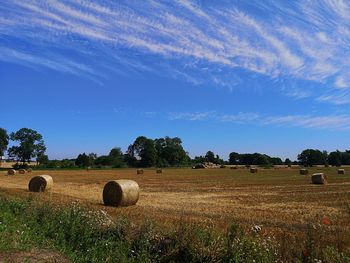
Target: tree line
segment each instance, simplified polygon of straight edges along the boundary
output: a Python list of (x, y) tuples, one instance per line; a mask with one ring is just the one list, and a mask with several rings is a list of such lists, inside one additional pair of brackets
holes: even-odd
[(300, 165), (304, 166), (309, 167), (316, 165), (329, 165), (333, 166), (350, 165), (350, 149), (343, 152), (337, 150), (329, 153), (326, 151), (321, 151), (317, 149), (304, 149), (297, 157), (297, 161), (292, 161), (287, 157), (284, 162), (278, 157), (271, 157), (265, 154), (256, 153), (250, 154), (240, 154), (235, 152), (229, 153), (229, 164), (234, 165), (283, 165), (281, 164), (290, 165)]
[(75, 161), (75, 165), (80, 167), (93, 166), (101, 167), (106, 166), (110, 166), (115, 168), (126, 167), (153, 167), (186, 166), (190, 164), (191, 160), (188, 154), (183, 148), (181, 139), (177, 137), (171, 138), (172, 137), (167, 137), (155, 139), (151, 139), (144, 136), (138, 136), (135, 140), (127, 149), (126, 153), (122, 152), (121, 148), (117, 147), (111, 149), (108, 155), (97, 156), (95, 153), (86, 154), (86, 153), (79, 154)]
[[(123, 152), (120, 147), (112, 148), (107, 155), (103, 155), (99, 156), (94, 153), (81, 153), (75, 159), (50, 160), (46, 154), (46, 147), (42, 135), (36, 131), (28, 128), (23, 128), (17, 131), (8, 134), (5, 129), (0, 128), (0, 156), (4, 155), (6, 151), (10, 159), (12, 159), (24, 165), (34, 159), (39, 164), (44, 167), (51, 168), (61, 167), (61, 168), (84, 167), (112, 167), (116, 168), (125, 167), (163, 167), (188, 166), (199, 163), (209, 162), (222, 165), (228, 164), (233, 165), (258, 165), (262, 166), (283, 165), (281, 164), (289, 165), (293, 164), (306, 166), (321, 165), (330, 165), (335, 166), (350, 165), (350, 149), (343, 152), (337, 150), (330, 153), (316, 149), (307, 149), (302, 151), (298, 156), (296, 161), (292, 161), (288, 158), (283, 161), (278, 157), (272, 157), (268, 155), (259, 153), (243, 153), (231, 152), (227, 161), (223, 159), (212, 151), (207, 151), (206, 155), (196, 156), (192, 159), (183, 147), (182, 140), (178, 137), (168, 137), (152, 139), (144, 136), (140, 136), (135, 139), (133, 143), (129, 145), (127, 151)], [(9, 141), (13, 141), (13, 145), (8, 149)]]

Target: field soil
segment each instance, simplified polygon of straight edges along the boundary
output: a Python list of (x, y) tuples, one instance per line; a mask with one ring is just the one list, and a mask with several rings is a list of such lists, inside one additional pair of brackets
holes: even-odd
[[(252, 175), (248, 169), (202, 169), (198, 170), (186, 169), (163, 169), (163, 174), (156, 174), (156, 169), (145, 169), (143, 175), (137, 175), (135, 169), (93, 170), (68, 170), (36, 171), (24, 175), (6, 176), (6, 172), (0, 172), (0, 189), (2, 194), (19, 196), (24, 197), (29, 195), (35, 198), (49, 200), (59, 204), (68, 204), (73, 201), (77, 200), (96, 209), (106, 210), (111, 216), (125, 216), (137, 224), (150, 220), (162, 226), (173, 226), (182, 222), (207, 225), (219, 229), (224, 229), (234, 222), (239, 223), (247, 229), (259, 224), (263, 231), (270, 234), (283, 235), (299, 232), (305, 232), (308, 226), (318, 226), (326, 221), (333, 233), (341, 235), (347, 231), (349, 226), (350, 180), (350, 174), (338, 175), (336, 168), (323, 168), (317, 167), (310, 170), (310, 173), (317, 172), (324, 172), (328, 177), (329, 185), (313, 185), (309, 175), (299, 175), (299, 169), (292, 168), (259, 169), (258, 173)], [(107, 207), (103, 205), (102, 198), (103, 187), (108, 181), (117, 179), (128, 179), (135, 180), (139, 185), (141, 190), (139, 202), (134, 206), (121, 208)], [(41, 174), (48, 174), (52, 176), (54, 181), (54, 187), (48, 193), (28, 193), (28, 183), (31, 177)]]
[(69, 263), (70, 261), (66, 258), (60, 254), (54, 251), (42, 249), (32, 249), (34, 250), (26, 251), (20, 251), (4, 252), (0, 252), (0, 262), (23, 263), (21, 262), (41, 263), (45, 262), (46, 263), (54, 263), (58, 262), (63, 263)]

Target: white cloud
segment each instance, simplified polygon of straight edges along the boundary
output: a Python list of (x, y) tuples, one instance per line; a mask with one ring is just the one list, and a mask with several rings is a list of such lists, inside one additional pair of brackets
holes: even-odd
[(168, 113), (168, 118), (171, 120), (178, 120), (197, 121), (201, 121), (206, 120), (213, 117), (214, 114), (215, 116), (215, 112), (193, 112), (195, 113), (184, 112), (176, 113), (178, 112)]
[(290, 115), (286, 116), (277, 116), (265, 118), (262, 123), (268, 125), (274, 124), (284, 126), (292, 126), (308, 128), (327, 129), (331, 130), (346, 129), (350, 129), (350, 117), (345, 115), (337, 116), (332, 115), (328, 116), (320, 116), (298, 115)]
[(321, 102), (325, 102), (336, 105), (341, 105), (350, 104), (350, 98), (348, 93), (342, 92), (343, 93), (333, 94), (326, 94), (318, 97), (317, 100)]
[[(201, 83), (208, 81), (216, 85), (232, 88), (231, 80), (227, 76), (237, 74), (237, 68), (267, 76), (270, 80), (281, 79), (293, 81), (305, 80), (319, 83), (320, 87), (315, 94), (308, 91), (308, 87), (304, 87), (306, 92), (282, 89), (285, 95), (298, 97), (314, 96), (317, 101), (328, 102), (327, 96), (338, 96), (343, 102), (350, 100), (350, 94), (340, 93), (338, 88), (348, 87), (347, 75), (350, 69), (350, 49), (349, 4), (345, 1), (324, 0), (319, 3), (296, 2), (285, 7), (283, 2), (278, 3), (271, 1), (255, 3), (258, 12), (252, 14), (249, 10), (230, 3), (196, 3), (192, 1), (180, 0), (164, 3), (150, 0), (142, 2), (124, 2), (104, 1), (99, 4), (92, 1), (82, 0), (73, 1), (57, 0), (44, 1), (40, 0), (5, 0), (0, 8), (0, 34), (22, 41), (27, 49), (17, 51), (34, 57), (38, 54), (45, 58), (45, 62), (33, 59), (35, 65), (76, 74), (79, 70), (86, 75), (87, 68), (94, 68), (94, 71), (117, 68), (121, 70), (132, 66), (141, 71), (152, 68), (159, 70), (159, 64), (169, 63), (163, 73), (195, 83)], [(49, 61), (48, 49), (52, 52), (53, 46), (62, 58), (66, 52), (80, 55), (65, 59)], [(157, 55), (151, 64), (142, 62), (137, 58), (142, 56)], [(11, 62), (23, 64), (23, 56), (12, 56)], [(135, 56), (122, 56), (125, 50)], [(329, 91), (328, 83), (332, 83), (334, 90)], [(6, 48), (14, 49), (10, 44), (4, 44)], [(72, 63), (86, 67), (71, 67)], [(202, 71), (203, 65), (210, 70)], [(186, 68), (186, 64), (191, 64), (191, 68)], [(113, 61), (113, 57), (121, 58)], [(27, 58), (27, 65), (31, 64)]]
[(337, 77), (335, 82), (335, 86), (342, 89), (343, 88), (345, 88), (349, 87), (349, 83), (347, 82), (343, 76), (338, 76), (340, 77)]
[(329, 115), (323, 116), (301, 115), (290, 115), (268, 116), (261, 114), (249, 112), (240, 112), (236, 114), (227, 114), (212, 111), (208, 112), (181, 112), (168, 114), (168, 120), (203, 121), (213, 121), (229, 123), (252, 125), (275, 126), (297, 127), (317, 129), (340, 130), (346, 130), (350, 129), (350, 116), (344, 115)]

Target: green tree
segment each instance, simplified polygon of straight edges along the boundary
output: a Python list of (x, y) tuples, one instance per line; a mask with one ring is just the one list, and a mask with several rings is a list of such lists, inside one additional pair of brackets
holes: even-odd
[(208, 151), (205, 156), (207, 162), (211, 162), (214, 163), (215, 161), (215, 156), (214, 152), (210, 151)]
[(2, 128), (0, 128), (0, 156), (4, 156), (4, 154), (7, 149), (7, 148), (9, 141), (9, 137), (6, 130)]
[(255, 153), (254, 156), (253, 161), (254, 159), (253, 164), (260, 165), (266, 165), (270, 164), (269, 160), (269, 156), (263, 154)]
[(319, 164), (325, 164), (326, 162), (325, 158), (325, 154), (319, 150), (315, 149), (307, 149), (303, 151), (298, 155), (298, 159), (299, 161), (302, 165), (311, 167), (311, 166)]
[(188, 159), (189, 159), (188, 155), (184, 149), (183, 148), (181, 139), (177, 137), (171, 138), (167, 136), (164, 138), (155, 139), (154, 141), (157, 154), (157, 166), (161, 167), (166, 166), (175, 166), (184, 165), (188, 163)]
[(50, 161), (49, 160), (48, 155), (44, 154), (40, 154), (39, 156), (38, 154), (36, 161), (37, 159), (37, 163), (41, 165), (46, 164)]
[(124, 166), (124, 156), (122, 151), (121, 148), (117, 147), (116, 147), (112, 149), (111, 150), (108, 156), (108, 157), (110, 161), (110, 165), (111, 165), (115, 168), (119, 168)]
[(127, 154), (128, 156), (127, 158), (129, 162), (133, 165), (141, 166), (142, 167), (147, 167), (156, 166), (157, 154), (154, 141), (144, 136), (139, 136), (134, 142), (133, 144), (129, 146)]
[(240, 154), (236, 152), (231, 152), (229, 155), (229, 164), (234, 165), (235, 165), (239, 164), (240, 160)]
[(337, 150), (338, 151), (332, 152), (330, 152), (328, 157), (328, 161), (329, 165), (336, 166), (341, 166), (342, 164), (342, 152), (341, 152)]
[(26, 128), (23, 128), (10, 134), (10, 139), (13, 141), (18, 142), (19, 145), (16, 145), (9, 148), (8, 152), (10, 157), (13, 157), (20, 161), (24, 164), (26, 162), (30, 162), (31, 158), (36, 158), (44, 154), (46, 150), (46, 148), (41, 134), (34, 130)]
[(292, 163), (292, 161), (288, 158), (286, 158), (284, 162), (285, 165), (291, 165)]
[(216, 155), (214, 163), (219, 164), (224, 164), (224, 160), (219, 157), (219, 155)]
[(88, 155), (84, 152), (83, 154), (79, 154), (75, 161), (75, 165), (79, 167), (87, 167), (91, 165), (91, 161), (89, 155)]
[(268, 162), (272, 164), (273, 165), (282, 165), (283, 163), (282, 159), (278, 157), (273, 157), (267, 156), (268, 158)]
[(143, 167), (148, 167), (155, 166), (156, 164), (157, 154), (155, 148), (154, 141), (150, 139), (149, 139), (145, 141), (143, 149), (140, 156), (141, 158), (140, 165)]
[(193, 160), (193, 163), (196, 164), (203, 163), (207, 161), (205, 157), (203, 156), (195, 156)]
[(346, 151), (341, 154), (342, 158), (342, 165), (350, 165), (350, 151)]

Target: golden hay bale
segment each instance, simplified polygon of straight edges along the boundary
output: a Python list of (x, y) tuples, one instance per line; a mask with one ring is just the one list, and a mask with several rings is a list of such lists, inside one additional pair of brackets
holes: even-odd
[(40, 176), (36, 176), (31, 179), (28, 186), (30, 192), (43, 192), (52, 188), (53, 184), (53, 180), (51, 176), (47, 175), (38, 175)]
[(156, 172), (158, 174), (162, 174), (162, 169), (157, 169)]
[(7, 175), (12, 176), (10, 175), (15, 175), (17, 173), (16, 170), (12, 169), (10, 169), (7, 171)]
[(258, 171), (258, 169), (256, 168), (252, 168), (254, 167), (250, 168), (250, 173), (257, 173)]
[(137, 174), (143, 174), (144, 173), (143, 169), (137, 169)]
[(19, 174), (25, 174), (27, 171), (24, 169), (20, 169), (18, 170)]
[(109, 182), (104, 186), (103, 195), (103, 200), (105, 205), (114, 206), (118, 207), (119, 206), (124, 206), (135, 205), (137, 202), (139, 198), (139, 190), (140, 192), (139, 186), (135, 181), (131, 180), (115, 180)]
[(338, 169), (338, 174), (345, 174), (345, 169)]
[(326, 176), (322, 173), (316, 173), (312, 175), (311, 179), (313, 184), (327, 184), (327, 176)]
[(306, 169), (300, 169), (299, 171), (300, 175), (307, 175), (308, 174), (308, 170)]
[(29, 173), (33, 172), (32, 171), (32, 168), (28, 168), (27, 171)]

